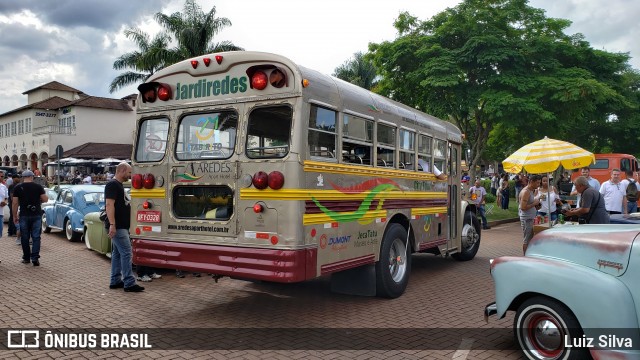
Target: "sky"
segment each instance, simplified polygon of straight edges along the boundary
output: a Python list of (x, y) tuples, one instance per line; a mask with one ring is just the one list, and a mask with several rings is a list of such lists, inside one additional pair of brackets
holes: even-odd
[[(21, 93), (54, 80), (93, 96), (120, 98), (137, 92), (134, 85), (110, 94), (109, 84), (121, 71), (113, 70), (113, 63), (121, 55), (138, 48), (124, 36), (124, 29), (137, 27), (152, 35), (160, 30), (152, 15), (158, 12), (169, 14), (182, 10), (185, 0), (58, 0), (54, 1), (32, 0), (0, 0), (0, 80), (3, 84), (3, 93), (0, 97), (0, 114), (27, 104), (27, 96)], [(425, 21), (444, 9), (458, 5), (458, 0), (197, 0), (205, 12), (215, 5), (218, 17), (227, 17), (233, 24), (216, 35), (215, 41), (229, 41), (247, 50), (271, 52), (286, 56), (301, 65), (329, 74), (359, 51), (366, 52), (370, 42), (392, 41), (397, 35), (392, 23), (404, 10)], [(628, 52), (632, 58), (630, 62), (634, 68), (640, 69), (640, 23), (636, 18), (640, 11), (640, 0), (529, 0), (529, 6), (544, 9), (548, 17), (569, 19), (574, 23), (565, 32), (569, 34), (582, 33), (593, 48), (613, 52)]]

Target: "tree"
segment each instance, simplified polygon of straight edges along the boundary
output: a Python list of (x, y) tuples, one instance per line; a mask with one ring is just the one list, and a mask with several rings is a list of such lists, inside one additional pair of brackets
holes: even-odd
[(113, 68), (117, 70), (131, 69), (134, 71), (127, 71), (119, 75), (111, 82), (109, 90), (112, 93), (126, 86), (144, 81), (157, 71), (163, 68), (166, 64), (167, 48), (171, 37), (164, 33), (157, 34), (151, 41), (149, 35), (136, 28), (125, 30), (125, 35), (136, 43), (139, 49), (122, 55), (114, 61)]
[(229, 51), (244, 50), (229, 41), (224, 41), (217, 43), (213, 41), (216, 34), (222, 29), (227, 26), (231, 26), (231, 22), (229, 19), (216, 17), (216, 9), (214, 5), (208, 13), (204, 13), (199, 5), (193, 0), (186, 0), (182, 13), (178, 12), (168, 15), (159, 12), (155, 14), (156, 21), (170, 33), (174, 36), (177, 41), (177, 46), (170, 51), (166, 60), (168, 64), (175, 63), (190, 58), (206, 54), (224, 51)]
[(353, 57), (345, 62), (334, 70), (333, 76), (361, 87), (365, 89), (370, 90), (376, 86), (377, 82), (377, 75), (376, 70), (371, 60), (367, 59), (362, 52), (356, 52)]
[(447, 9), (426, 21), (421, 21), (407, 13), (401, 14), (394, 24), (399, 34), (397, 40), (369, 45), (373, 62), (382, 78), (378, 88), (380, 92), (408, 105), (449, 120), (456, 124), (466, 136), (465, 141), (473, 156), (470, 167), (474, 173), (476, 163), (483, 157), (492, 130), (499, 128), (502, 134), (518, 134), (509, 139), (514, 150), (527, 143), (541, 138), (545, 135), (570, 141), (587, 148), (595, 141), (592, 128), (606, 128), (610, 115), (632, 105), (617, 89), (615, 84), (621, 80), (621, 73), (629, 69), (627, 54), (614, 54), (592, 49), (581, 35), (569, 36), (562, 33), (570, 24), (569, 20), (546, 18), (543, 10), (529, 7), (526, 0), (463, 0), (457, 7)]

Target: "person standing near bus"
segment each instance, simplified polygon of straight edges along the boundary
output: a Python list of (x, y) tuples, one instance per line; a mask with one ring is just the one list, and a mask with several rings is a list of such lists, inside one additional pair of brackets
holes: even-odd
[(478, 179), (476, 179), (473, 187), (469, 188), (469, 198), (473, 204), (475, 204), (477, 210), (481, 217), (483, 229), (487, 230), (491, 228), (488, 225), (487, 220), (485, 214), (485, 205), (486, 189), (481, 185), (481, 181)]
[(519, 203), (518, 212), (524, 237), (523, 238), (523, 254), (525, 254), (529, 242), (532, 238), (534, 234), (533, 228), (534, 222), (537, 212), (537, 207), (541, 207), (541, 202), (540, 198), (535, 196), (535, 193), (540, 185), (541, 179), (540, 175), (533, 174), (529, 178), (528, 185), (521, 190), (519, 198), (518, 197)]
[(599, 190), (599, 191), (604, 197), (605, 206), (610, 215), (615, 214), (620, 214), (624, 211), (622, 207), (626, 205), (625, 200), (627, 181), (621, 182), (620, 175), (620, 169), (615, 168), (611, 172), (611, 179), (603, 183)]
[[(19, 230), (21, 234), (20, 238), (23, 252), (23, 258), (22, 263), (27, 264), (31, 262), (34, 266), (40, 266), (39, 257), (42, 226), (42, 215), (41, 204), (48, 201), (48, 197), (45, 192), (43, 186), (37, 183), (33, 182), (34, 174), (31, 170), (25, 170), (22, 174), (22, 182), (17, 185), (13, 190), (12, 205), (12, 210), (14, 223), (19, 226)], [(32, 241), (32, 248), (30, 245), (30, 237)]]
[(107, 220), (104, 225), (108, 227), (108, 235), (112, 242), (111, 270), (110, 281), (110, 289), (124, 288), (124, 292), (140, 292), (144, 290), (144, 287), (138, 285), (132, 271), (132, 249), (129, 235), (131, 206), (130, 205), (130, 198), (126, 193), (122, 184), (130, 178), (131, 174), (131, 166), (124, 161), (117, 166), (114, 178), (106, 184), (104, 192), (105, 197)]
[[(581, 169), (581, 175), (587, 179), (589, 186), (597, 191), (601, 190), (600, 189), (600, 184), (598, 180), (590, 176), (590, 168), (588, 167), (584, 167), (582, 168)], [(581, 194), (576, 188), (575, 183), (574, 184), (571, 191), (570, 196), (577, 196), (576, 199), (576, 204), (580, 204)]]

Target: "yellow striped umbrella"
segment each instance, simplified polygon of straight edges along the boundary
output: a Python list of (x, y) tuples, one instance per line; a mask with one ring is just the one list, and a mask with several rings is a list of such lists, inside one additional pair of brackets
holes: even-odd
[(545, 138), (526, 145), (519, 149), (502, 162), (505, 171), (511, 173), (519, 173), (523, 168), (529, 173), (537, 174), (554, 172), (561, 164), (566, 169), (573, 169), (586, 167), (595, 162), (595, 157), (592, 153), (571, 143), (559, 140), (551, 139), (545, 136)]

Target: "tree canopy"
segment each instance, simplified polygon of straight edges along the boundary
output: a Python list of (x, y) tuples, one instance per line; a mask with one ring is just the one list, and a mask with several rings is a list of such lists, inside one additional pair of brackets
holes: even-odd
[[(526, 0), (464, 0), (457, 7), (447, 9), (428, 20), (423, 21), (403, 12), (394, 23), (399, 35), (395, 40), (368, 45), (375, 66), (382, 78), (377, 88), (381, 93), (394, 99), (455, 123), (466, 135), (465, 141), (472, 154), (472, 164), (476, 164), (486, 151), (496, 160), (501, 160), (523, 145), (547, 136), (564, 140), (594, 151), (610, 146), (616, 150), (615, 140), (608, 137), (615, 133), (612, 121), (626, 122), (628, 117), (634, 117), (637, 101), (630, 101), (630, 97), (637, 96), (638, 75), (628, 66), (629, 54), (608, 52), (591, 48), (580, 33), (572, 36), (564, 33), (571, 21), (546, 17), (543, 10), (530, 7)], [(637, 142), (639, 132), (631, 136)], [(636, 91), (629, 89), (635, 84)]]
[(370, 59), (365, 58), (365, 55), (361, 52), (356, 52), (352, 58), (346, 61), (335, 69), (333, 75), (334, 76), (341, 79), (361, 87), (365, 89), (370, 90), (376, 86), (377, 82), (377, 75), (376, 70)]
[[(115, 70), (133, 69), (117, 76), (110, 85), (110, 92), (112, 93), (123, 87), (144, 81), (154, 73), (163, 68), (186, 59), (215, 52), (244, 50), (229, 41), (214, 42), (214, 37), (223, 28), (231, 25), (231, 21), (223, 17), (216, 17), (216, 9), (214, 5), (209, 12), (204, 13), (201, 7), (193, 0), (186, 0), (182, 11), (167, 15), (159, 12), (155, 14), (155, 20), (166, 30), (156, 35), (151, 41), (149, 35), (136, 28), (125, 30), (125, 35), (136, 43), (139, 49), (121, 56), (114, 62), (113, 66)], [(174, 43), (174, 47), (169, 46)]]

